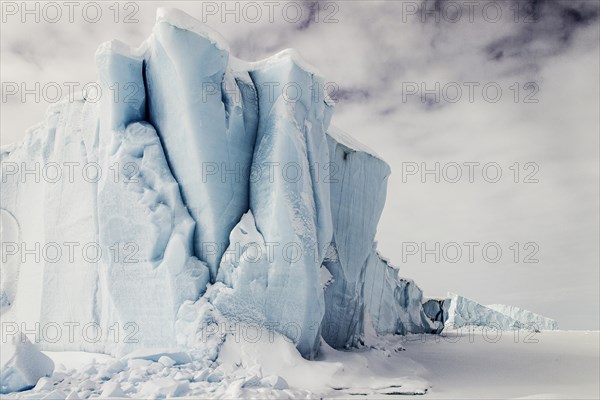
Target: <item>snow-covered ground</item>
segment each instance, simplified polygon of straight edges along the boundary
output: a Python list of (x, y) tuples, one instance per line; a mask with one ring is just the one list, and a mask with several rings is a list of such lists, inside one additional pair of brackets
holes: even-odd
[[(405, 342), (406, 353), (410, 358), (424, 367), (425, 373), (420, 375), (429, 380), (432, 386), (426, 397), (439, 399), (458, 398), (489, 399), (507, 398), (572, 399), (588, 398), (597, 400), (600, 396), (599, 381), (599, 343), (600, 337), (598, 331), (544, 331), (539, 333), (523, 332), (505, 332), (496, 343), (487, 342), (482, 331), (478, 329), (473, 336), (466, 334), (459, 336), (448, 333), (448, 339), (441, 338), (436, 344), (435, 337), (429, 337), (426, 343), (419, 341)], [(494, 341), (495, 334), (491, 330), (487, 340)], [(455, 343), (450, 343), (450, 337), (454, 337)]]
[(46, 352), (58, 367), (51, 379), (43, 378), (33, 390), (7, 395), (5, 399), (22, 398), (88, 398), (118, 396), (138, 398), (190, 397), (197, 398), (280, 398), (363, 397), (379, 399), (405, 398), (407, 394), (419, 394), (432, 399), (466, 398), (479, 399), (517, 398), (540, 399), (599, 399), (599, 331), (505, 332), (496, 340), (495, 332), (476, 331), (449, 332), (439, 337), (430, 335), (392, 336), (374, 339), (370, 346), (358, 352), (341, 352), (324, 345), (317, 361), (305, 361), (290, 343), (276, 336), (271, 343), (264, 339), (255, 343), (228, 341), (224, 344), (219, 359), (215, 363), (195, 361), (171, 366), (175, 360), (155, 354), (137, 355), (142, 358), (120, 361), (106, 355), (76, 352)]

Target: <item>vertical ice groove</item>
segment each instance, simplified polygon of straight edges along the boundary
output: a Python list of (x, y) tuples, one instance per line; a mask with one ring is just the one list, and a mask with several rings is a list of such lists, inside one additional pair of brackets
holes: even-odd
[(370, 252), (367, 262), (365, 282), (365, 298), (370, 299), (365, 305), (371, 318), (375, 331), (380, 335), (390, 334), (427, 333), (436, 333), (441, 329), (439, 324), (431, 320), (425, 312), (423, 305), (423, 298), (422, 291), (412, 280), (398, 277), (398, 269), (389, 264), (387, 260), (381, 257), (374, 247)]
[[(32, 249), (37, 245), (73, 243), (76, 239), (79, 245), (96, 242), (96, 230), (94, 224), (94, 210), (95, 184), (84, 181), (73, 172), (72, 179), (44, 179), (38, 175), (25, 174), (25, 171), (38, 171), (48, 165), (63, 166), (69, 163), (79, 166), (85, 165), (87, 158), (82, 149), (88, 145), (86, 135), (90, 127), (80, 123), (79, 117), (85, 107), (83, 100), (76, 99), (70, 102), (62, 101), (49, 108), (44, 122), (31, 129), (21, 144), (2, 156), (3, 171), (6, 163), (17, 163), (20, 167), (17, 175), (3, 176), (0, 207), (14, 216), (18, 223), (19, 241), (24, 247)], [(28, 327), (53, 323), (60, 324), (75, 321), (97, 322), (93, 310), (95, 285), (97, 280), (96, 263), (82, 256), (82, 252), (73, 252), (73, 258), (63, 256), (53, 260), (36, 256), (23, 259), (18, 256), (9, 263), (19, 271), (14, 283), (10, 308), (2, 310), (4, 320), (21, 323)], [(57, 341), (45, 343), (45, 348), (53, 350), (64, 350), (74, 345), (64, 337)], [(76, 343), (79, 349), (93, 351), (96, 347), (89, 343)], [(33, 328), (26, 332), (34, 341)], [(0, 291), (5, 292), (5, 281)], [(74, 197), (80, 201), (73, 202)]]
[(173, 10), (161, 9), (148, 46), (146, 65), (146, 79), (149, 107), (149, 120), (157, 129), (174, 176), (180, 184), (184, 201), (196, 223), (194, 243), (195, 254), (209, 265), (212, 281), (216, 278), (221, 257), (228, 244), (229, 234), (244, 212), (248, 211), (248, 181), (246, 177), (251, 161), (256, 130), (252, 123), (252, 115), (257, 113), (251, 102), (243, 102), (244, 98), (237, 83), (228, 67), (229, 55), (221, 40), (214, 40), (215, 34), (207, 34), (206, 29), (200, 22)]
[[(261, 171), (270, 163), (277, 167), (272, 176), (263, 176), (251, 185), (251, 208), (256, 218), (257, 226), (267, 242), (275, 242), (283, 246), (298, 246), (300, 251), (299, 261), (285, 263), (285, 256), (269, 267), (269, 290), (272, 294), (267, 300), (266, 308), (269, 318), (282, 324), (297, 323), (301, 329), (296, 344), (301, 353), (308, 358), (314, 357), (318, 351), (319, 329), (324, 311), (324, 299), (319, 283), (319, 269), (324, 251), (331, 240), (332, 228), (329, 192), (329, 184), (315, 174), (330, 161), (325, 136), (325, 121), (326, 105), (321, 96), (313, 96), (322, 93), (323, 83), (321, 78), (298, 65), (292, 55), (251, 71), (251, 76), (259, 93), (259, 130), (253, 165)], [(301, 172), (300, 180), (288, 170), (297, 166)], [(267, 92), (270, 82), (279, 82), (275, 90)], [(295, 96), (285, 89), (294, 85), (297, 90)]]
[[(112, 87), (120, 88), (126, 86), (142, 88), (127, 96), (103, 97), (101, 103), (99, 162), (105, 174), (99, 179), (98, 200), (99, 241), (102, 252), (100, 275), (100, 291), (103, 329), (108, 329), (115, 322), (122, 326), (133, 323), (144, 335), (139, 345), (152, 346), (175, 345), (175, 324), (179, 307), (185, 300), (196, 300), (202, 293), (208, 281), (208, 269), (193, 256), (192, 239), (195, 224), (183, 204), (177, 182), (172, 176), (166, 161), (158, 135), (152, 126), (143, 120), (146, 108), (146, 101), (142, 69), (144, 60), (123, 46), (105, 45), (96, 54), (101, 87), (104, 94)], [(131, 349), (135, 344), (120, 342), (116, 344), (107, 343), (109, 352), (120, 353)]]
[(117, 40), (112, 40), (101, 45), (96, 52), (96, 61), (100, 82), (107, 83), (102, 90), (102, 98), (104, 123), (109, 125), (111, 129), (123, 129), (131, 123), (144, 120), (146, 103), (144, 82), (141, 78), (141, 66), (143, 59), (135, 54), (127, 45)]
[(335, 280), (325, 289), (325, 300), (326, 304), (323, 329), (323, 337), (329, 345), (338, 348), (356, 347), (363, 336), (363, 321), (365, 302), (364, 278), (368, 258), (372, 248), (377, 226), (385, 201), (387, 179), (390, 173), (389, 166), (383, 161), (344, 139), (339, 130), (331, 129), (327, 137), (332, 165), (334, 173), (330, 176), (331, 198), (331, 208), (334, 230), (333, 237), (337, 251), (337, 259), (325, 261), (324, 265), (329, 269)]
[[(231, 290), (223, 290), (214, 302), (226, 316), (235, 319), (252, 319), (259, 323), (266, 323), (293, 339), (298, 349), (305, 358), (316, 357), (319, 346), (320, 327), (324, 310), (323, 292), (320, 286), (320, 268), (325, 250), (331, 241), (332, 228), (329, 192), (329, 185), (318, 173), (330, 160), (325, 134), (329, 110), (322, 97), (323, 82), (321, 78), (297, 63), (294, 56), (284, 54), (250, 68), (249, 73), (258, 94), (259, 109), (258, 131), (252, 164), (253, 177), (250, 181), (250, 211), (234, 230), (236, 238), (246, 238), (241, 243), (254, 243), (265, 252), (260, 260), (250, 260), (242, 253), (238, 260), (227, 257), (222, 260), (219, 279), (231, 286)], [(293, 98), (286, 95), (285, 89), (291, 86), (297, 88)], [(267, 244), (275, 249), (273, 258), (268, 257)], [(227, 254), (235, 251), (233, 240)]]

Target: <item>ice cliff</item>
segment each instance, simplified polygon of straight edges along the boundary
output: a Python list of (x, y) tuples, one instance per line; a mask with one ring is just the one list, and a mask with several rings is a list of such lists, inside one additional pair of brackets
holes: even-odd
[[(374, 240), (385, 197), (390, 168), (379, 156), (347, 135), (329, 126), (333, 108), (324, 96), (324, 78), (293, 51), (289, 49), (263, 61), (244, 62), (231, 56), (222, 38), (191, 17), (174, 9), (160, 9), (152, 35), (137, 50), (117, 41), (102, 44), (95, 55), (102, 96), (98, 103), (82, 97), (57, 104), (48, 109), (45, 121), (31, 129), (22, 143), (3, 150), (1, 204), (4, 234), (3, 242), (2, 319), (20, 328), (43, 349), (122, 353), (143, 347), (195, 346), (193, 338), (215, 314), (233, 323), (256, 324), (289, 336), (303, 356), (310, 359), (318, 353), (321, 335), (333, 348), (359, 347), (368, 320), (378, 334), (439, 333), (445, 320), (427, 315), (421, 290), (378, 254)], [(31, 329), (52, 324), (75, 331), (51, 341)], [(59, 178), (47, 176), (55, 169), (64, 173)]]

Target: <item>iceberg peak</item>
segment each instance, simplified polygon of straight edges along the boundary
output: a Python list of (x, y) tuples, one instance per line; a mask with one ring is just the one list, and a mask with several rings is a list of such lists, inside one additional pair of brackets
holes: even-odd
[(160, 7), (157, 9), (156, 20), (156, 24), (163, 22), (165, 22), (180, 29), (193, 32), (209, 40), (220, 49), (229, 52), (229, 46), (227, 42), (221, 34), (211, 28), (206, 24), (177, 8), (164, 7)]
[(300, 54), (298, 50), (292, 48), (288, 48), (261, 60), (251, 61), (242, 60), (232, 56), (231, 59), (231, 64), (235, 69), (246, 70), (252, 70), (263, 69), (284, 62), (292, 63), (300, 69), (308, 74), (313, 75), (324, 80), (324, 76), (316, 67), (311, 64)]
[(112, 40), (104, 42), (97, 48), (95, 55), (97, 57), (101, 54), (108, 52), (121, 55), (125, 57), (135, 58), (139, 59), (143, 59), (147, 46), (145, 41), (139, 47), (135, 48), (121, 41), (116, 39), (112, 39)]

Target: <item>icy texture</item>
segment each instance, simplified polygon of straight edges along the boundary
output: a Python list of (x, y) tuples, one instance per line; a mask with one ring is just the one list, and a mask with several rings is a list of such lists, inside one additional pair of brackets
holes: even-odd
[(488, 326), (497, 329), (507, 330), (525, 327), (525, 325), (513, 318), (500, 312), (494, 310), (465, 297), (458, 295), (449, 293), (448, 296), (450, 298), (449, 317), (445, 325), (450, 328), (458, 328), (469, 325), (480, 326)]
[[(0, 394), (4, 394), (24, 390), (35, 386), (39, 379), (45, 376), (49, 376), (53, 373), (54, 367), (54, 362), (49, 358), (38, 350), (27, 338), (24, 334), (17, 332), (13, 335), (9, 335), (5, 341), (4, 337), (0, 344)], [(3, 328), (3, 337), (4, 335), (4, 326)]]
[(229, 233), (248, 209), (249, 190), (248, 179), (256, 134), (258, 105), (255, 90), (246, 73), (233, 73), (228, 67), (228, 52), (195, 23), (192, 18), (176, 10), (159, 9), (159, 15), (151, 37), (148, 42), (149, 49), (147, 57), (146, 72), (150, 120), (159, 133), (173, 174), (180, 184), (184, 200), (197, 225), (194, 238), (195, 254), (208, 264), (214, 282), (222, 253), (227, 248)]
[(376, 251), (374, 241), (377, 226), (385, 201), (387, 179), (390, 173), (389, 166), (371, 150), (340, 130), (331, 129), (328, 136), (332, 171), (330, 176), (331, 194), (331, 207), (334, 226), (333, 244), (334, 252), (333, 256), (325, 260), (324, 265), (332, 276), (325, 289), (326, 309), (321, 333), (328, 344), (336, 348), (356, 347), (362, 343), (365, 329), (365, 310), (370, 314), (368, 319), (378, 334), (435, 333), (443, 329), (443, 321), (431, 321), (424, 312), (422, 293), (412, 280), (403, 279), (398, 276), (398, 270), (382, 259)]
[[(250, 214), (244, 216), (231, 235), (232, 247), (227, 251), (235, 254), (237, 248), (252, 243), (261, 251), (257, 260), (243, 252), (238, 259), (224, 258), (219, 278), (232, 288), (216, 299), (216, 304), (229, 318), (251, 319), (258, 323), (277, 324), (282, 332), (289, 335), (288, 328), (296, 332), (291, 334), (301, 353), (308, 358), (314, 357), (318, 351), (320, 326), (324, 310), (323, 292), (319, 284), (320, 266), (331, 239), (332, 228), (328, 182), (321, 178), (318, 171), (330, 162), (325, 134), (329, 117), (329, 107), (324, 101), (323, 81), (320, 77), (304, 69), (296, 62), (294, 53), (282, 53), (250, 70), (250, 75), (259, 91), (259, 126), (252, 168), (259, 174), (250, 180)], [(293, 84), (300, 88), (293, 100), (287, 97), (284, 88)], [(273, 90), (272, 82), (280, 83)]]
[(411, 280), (398, 277), (398, 269), (392, 266), (373, 249), (368, 257), (365, 277), (364, 292), (366, 307), (376, 332), (378, 335), (393, 334), (422, 333), (434, 333), (439, 331), (443, 325), (439, 322), (431, 321), (423, 310), (423, 295), (419, 287)]
[(486, 305), (486, 307), (504, 314), (520, 322), (528, 328), (538, 330), (558, 330), (558, 322), (550, 318), (542, 316), (533, 312), (513, 306), (498, 304), (493, 304), (491, 305)]
[(334, 227), (333, 240), (336, 252), (332, 260), (326, 260), (324, 264), (331, 274), (333, 279), (325, 291), (326, 312), (323, 321), (323, 337), (329, 345), (338, 348), (358, 346), (363, 334), (364, 298), (364, 286), (368, 258), (372, 248), (377, 226), (385, 201), (387, 179), (390, 173), (390, 168), (384, 161), (363, 150), (356, 142), (351, 142), (339, 131), (331, 130), (328, 139), (331, 163), (329, 173), (327, 177), (331, 188), (331, 210)]
[[(27, 334), (45, 349), (102, 351), (117, 353), (144, 346), (176, 346), (175, 323), (179, 307), (185, 300), (196, 300), (204, 291), (209, 279), (208, 268), (193, 256), (192, 237), (195, 224), (183, 204), (177, 183), (171, 175), (158, 137), (153, 127), (144, 121), (146, 105), (142, 71), (142, 60), (122, 44), (113, 42), (100, 47), (97, 53), (99, 77), (104, 92), (99, 109), (95, 103), (83, 101), (63, 102), (50, 108), (45, 122), (33, 129), (22, 144), (3, 154), (3, 184), (1, 207), (19, 222), (19, 240), (29, 250), (55, 242), (62, 248), (62, 254), (56, 262), (41, 256), (16, 254), (9, 262), (10, 283), (2, 288), (10, 306), (3, 308), (3, 320), (25, 323)], [(25, 176), (25, 170), (43, 170), (53, 162), (65, 173), (65, 164), (74, 163), (72, 178), (64, 177), (55, 183), (43, 178), (43, 174)], [(56, 342), (30, 332), (38, 321), (42, 328), (48, 324), (56, 324), (64, 330), (76, 322), (74, 338), (65, 333)], [(111, 97), (109, 87), (127, 88), (127, 96)], [(17, 173), (5, 174), (7, 165), (18, 165)], [(76, 243), (72, 258), (65, 243)], [(90, 331), (82, 331), (87, 324), (93, 325)]]
[(485, 326), (506, 330), (515, 329), (544, 330), (558, 330), (558, 325), (557, 321), (514, 306), (498, 304), (484, 306), (470, 299), (454, 294), (449, 293), (445, 303), (450, 302), (448, 313), (448, 319), (445, 325), (451, 328), (458, 328), (466, 325)]
[[(13, 237), (21, 250), (8, 258), (10, 282), (3, 282), (3, 288), (9, 296), (10, 307), (3, 309), (3, 321), (25, 324), (25, 331), (34, 330), (36, 322), (43, 326), (55, 323), (63, 327), (65, 322), (76, 322), (82, 325), (97, 322), (98, 265), (94, 251), (97, 240), (96, 198), (97, 186), (94, 182), (94, 173), (98, 169), (92, 167), (84, 173), (84, 166), (97, 161), (97, 130), (96, 107), (83, 101), (55, 104), (48, 109), (45, 121), (31, 129), (22, 143), (2, 155), (2, 185), (0, 207), (18, 222), (18, 231)], [(63, 335), (58, 343), (41, 343), (42, 349), (69, 349), (68, 335)], [(94, 351), (98, 347), (95, 343), (79, 341), (70, 348)], [(46, 257), (42, 257), (41, 249), (49, 243), (58, 243), (59, 250), (58, 257), (56, 248)], [(86, 244), (91, 244), (90, 257), (86, 257), (82, 249)], [(73, 243), (74, 249), (71, 257), (65, 243)], [(26, 332), (32, 341), (38, 341), (40, 337)], [(42, 170), (50, 171), (53, 164), (54, 170), (44, 178)], [(73, 163), (71, 173), (65, 163)], [(56, 179), (56, 171), (62, 174), (62, 178)]]
[(443, 328), (443, 326), (446, 322), (448, 318), (448, 312), (450, 301), (449, 299), (430, 299), (425, 301), (423, 305), (423, 310), (430, 320), (440, 322), (441, 324), (440, 328)]
[[(103, 267), (100, 271), (100, 279), (105, 288), (102, 292), (101, 308), (109, 313), (102, 319), (107, 321), (134, 322), (138, 331), (143, 332), (144, 344), (148, 346), (164, 346), (175, 345), (175, 322), (179, 306), (186, 300), (196, 300), (208, 282), (208, 269), (192, 255), (191, 240), (195, 225), (181, 199), (178, 185), (171, 175), (158, 137), (152, 125), (144, 122), (145, 95), (142, 71), (143, 60), (132, 55), (127, 56), (113, 50), (111, 46), (102, 46), (96, 54), (100, 80), (104, 92), (109, 92), (110, 87), (125, 87), (129, 84), (138, 89), (131, 97), (103, 98), (100, 128), (100, 165), (105, 172), (117, 168), (116, 174), (104, 174), (98, 184), (98, 222), (100, 247), (111, 251), (103, 252)], [(120, 251), (115, 258), (115, 247)]]

